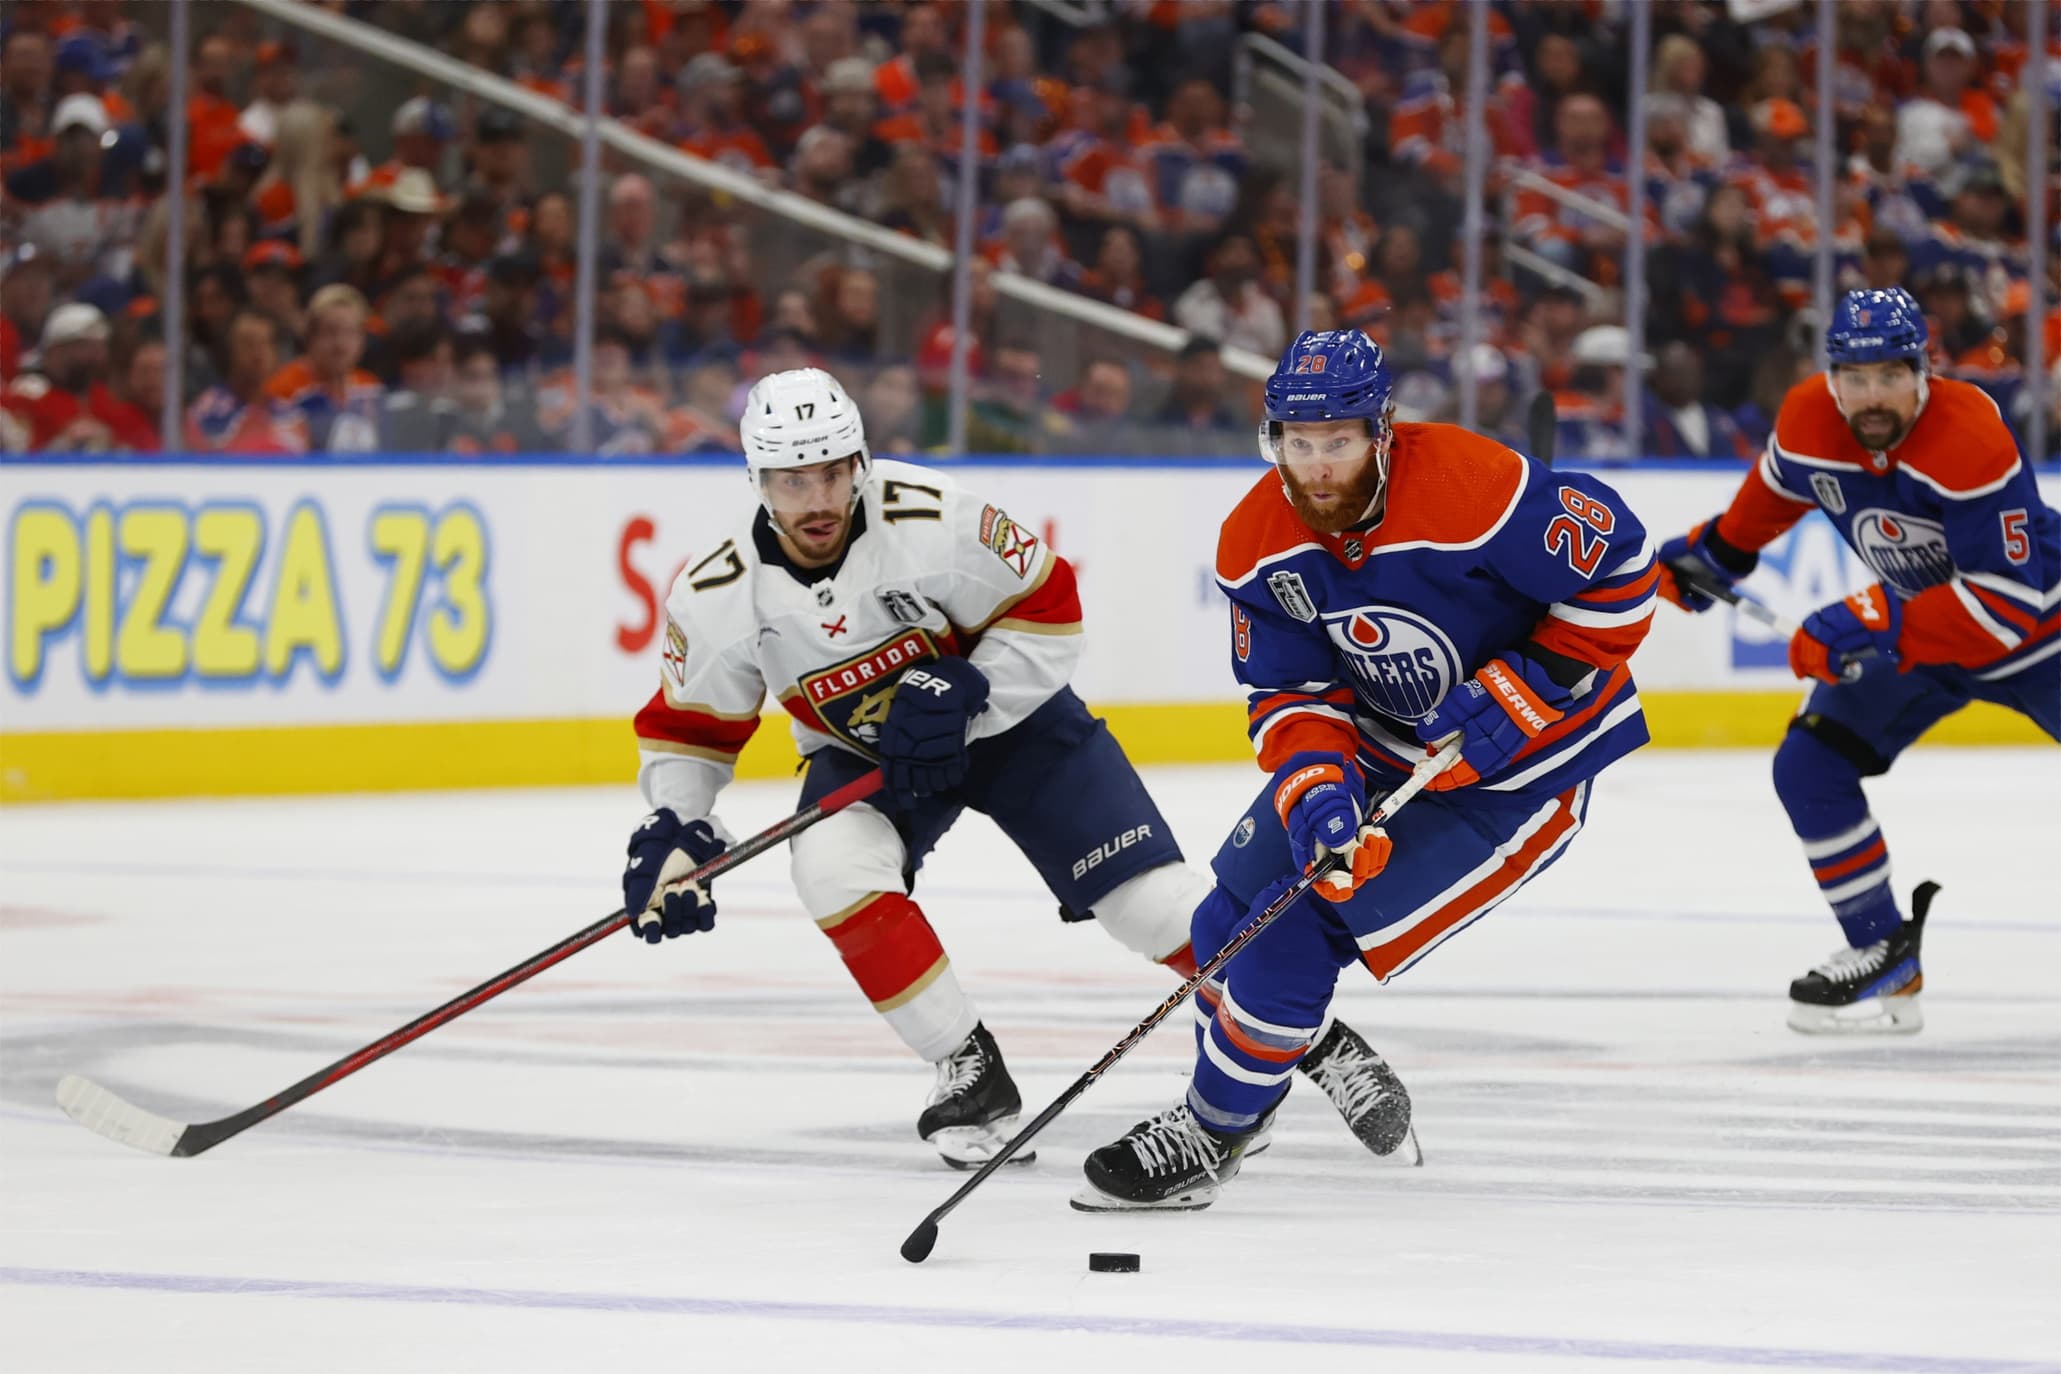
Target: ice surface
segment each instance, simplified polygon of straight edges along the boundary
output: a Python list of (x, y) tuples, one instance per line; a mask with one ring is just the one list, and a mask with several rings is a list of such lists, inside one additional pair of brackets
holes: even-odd
[[(1900, 877), (1945, 882), (1927, 938), (1926, 1029), (1914, 1039), (1808, 1040), (1783, 1027), (1785, 983), (1837, 945), (1755, 753), (1637, 755), (1598, 786), (1589, 827), (1557, 869), (1387, 989), (1348, 974), (1339, 1007), (1389, 1055), (1414, 1092), (1427, 1167), (1397, 1170), (1365, 1155), (1307, 1086), (1284, 1108), (1274, 1146), (1202, 1215), (1092, 1218), (1067, 1209), (1081, 1154), (1177, 1096), (1191, 1048), (1184, 1017), (1165, 1027), (1052, 1127), (1035, 1166), (998, 1176), (947, 1221), (933, 1259), (912, 1268), (895, 1251), (911, 1227), (959, 1183), (912, 1134), (930, 1071), (905, 1057), (792, 901), (779, 855), (722, 882), (718, 931), (652, 948), (617, 937), (197, 1160), (144, 1156), (86, 1133), (57, 1110), (54, 1083), (74, 1071), (181, 1120), (213, 1118), (252, 1103), (609, 911), (634, 795), (613, 790), (13, 808), (0, 815), (0, 1359), (6, 1371), (268, 1370), (1145, 1371), (1185, 1361), (1273, 1370), (2061, 1369), (2061, 770), (2054, 751), (1917, 751), (1874, 787)], [(974, 817), (935, 856), (918, 890), (1035, 1110), (1157, 1003), (1166, 981), (1087, 925), (1063, 926), (1026, 865)], [(1229, 767), (1156, 771), (1152, 786), (1192, 854), (1206, 858), (1259, 779)], [(723, 812), (741, 834), (789, 810), (793, 786), (739, 785)], [(1143, 1274), (1089, 1275), (1090, 1249), (1141, 1251)]]

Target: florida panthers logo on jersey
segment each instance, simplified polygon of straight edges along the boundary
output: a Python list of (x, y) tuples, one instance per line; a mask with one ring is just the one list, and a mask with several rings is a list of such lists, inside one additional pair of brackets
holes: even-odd
[(1954, 570), (1943, 527), (1939, 523), (1871, 507), (1856, 514), (1851, 525), (1851, 542), (1870, 569), (1886, 584), (1907, 597), (1950, 580)]
[(907, 668), (942, 657), (938, 644), (927, 630), (914, 628), (874, 649), (799, 679), (798, 685), (805, 702), (828, 733), (871, 757), (879, 741), (879, 733), (901, 676)]
[(1375, 605), (1324, 614), (1324, 625), (1339, 656), (1351, 667), (1364, 701), (1383, 713), (1400, 720), (1415, 720), (1427, 715), (1461, 676), (1458, 653), (1449, 637), (1434, 623), (1414, 613), (1393, 606)]

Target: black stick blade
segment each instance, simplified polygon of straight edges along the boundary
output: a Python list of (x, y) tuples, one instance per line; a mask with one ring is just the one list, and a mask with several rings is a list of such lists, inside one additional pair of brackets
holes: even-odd
[(913, 1264), (920, 1264), (930, 1256), (938, 1239), (939, 1229), (934, 1220), (927, 1218), (905, 1239), (900, 1248), (901, 1257)]

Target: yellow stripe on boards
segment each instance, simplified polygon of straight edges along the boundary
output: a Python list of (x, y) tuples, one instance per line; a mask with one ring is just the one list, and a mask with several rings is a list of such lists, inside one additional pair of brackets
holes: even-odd
[[(230, 728), (0, 733), (0, 801), (8, 802), (632, 783), (638, 757), (629, 716), (603, 718)], [(1641, 692), (1654, 741), (1662, 747), (1771, 748), (1778, 742), (1802, 694), (1790, 692)], [(1099, 711), (1137, 764), (1251, 763), (1242, 707), (1232, 702), (1110, 706)], [(1923, 740), (1927, 745), (2052, 745), (2046, 736), (2021, 715), (1979, 701), (1937, 725)], [(783, 713), (774, 712), (748, 744), (739, 761), (740, 778), (793, 777), (798, 761)]]

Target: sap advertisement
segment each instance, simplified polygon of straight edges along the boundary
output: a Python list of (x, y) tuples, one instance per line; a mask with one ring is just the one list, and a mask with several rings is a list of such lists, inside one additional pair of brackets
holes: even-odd
[[(0, 738), (58, 732), (627, 717), (655, 685), (666, 588), (677, 571), (744, 532), (756, 499), (737, 461), (644, 463), (5, 463), (0, 471), (6, 538), (4, 722)], [(1095, 705), (1234, 701), (1227, 613), (1210, 577), (1217, 525), (1263, 469), (1262, 465), (1128, 461), (1102, 465), (952, 464), (953, 475), (1075, 563), (1089, 631), (1078, 688)], [(1664, 606), (1634, 668), (1648, 690), (1705, 691), (1788, 688), (1782, 645), (1728, 609), (1693, 619)], [(1829, 526), (1815, 515), (1767, 553), (1748, 590), (1793, 617), (1869, 580)], [(1651, 531), (1663, 538), (1721, 510), (1742, 475), (1730, 467), (1716, 472), (1619, 470), (1604, 474)], [(2047, 477), (2047, 500), (2061, 500), (2061, 477)]]

